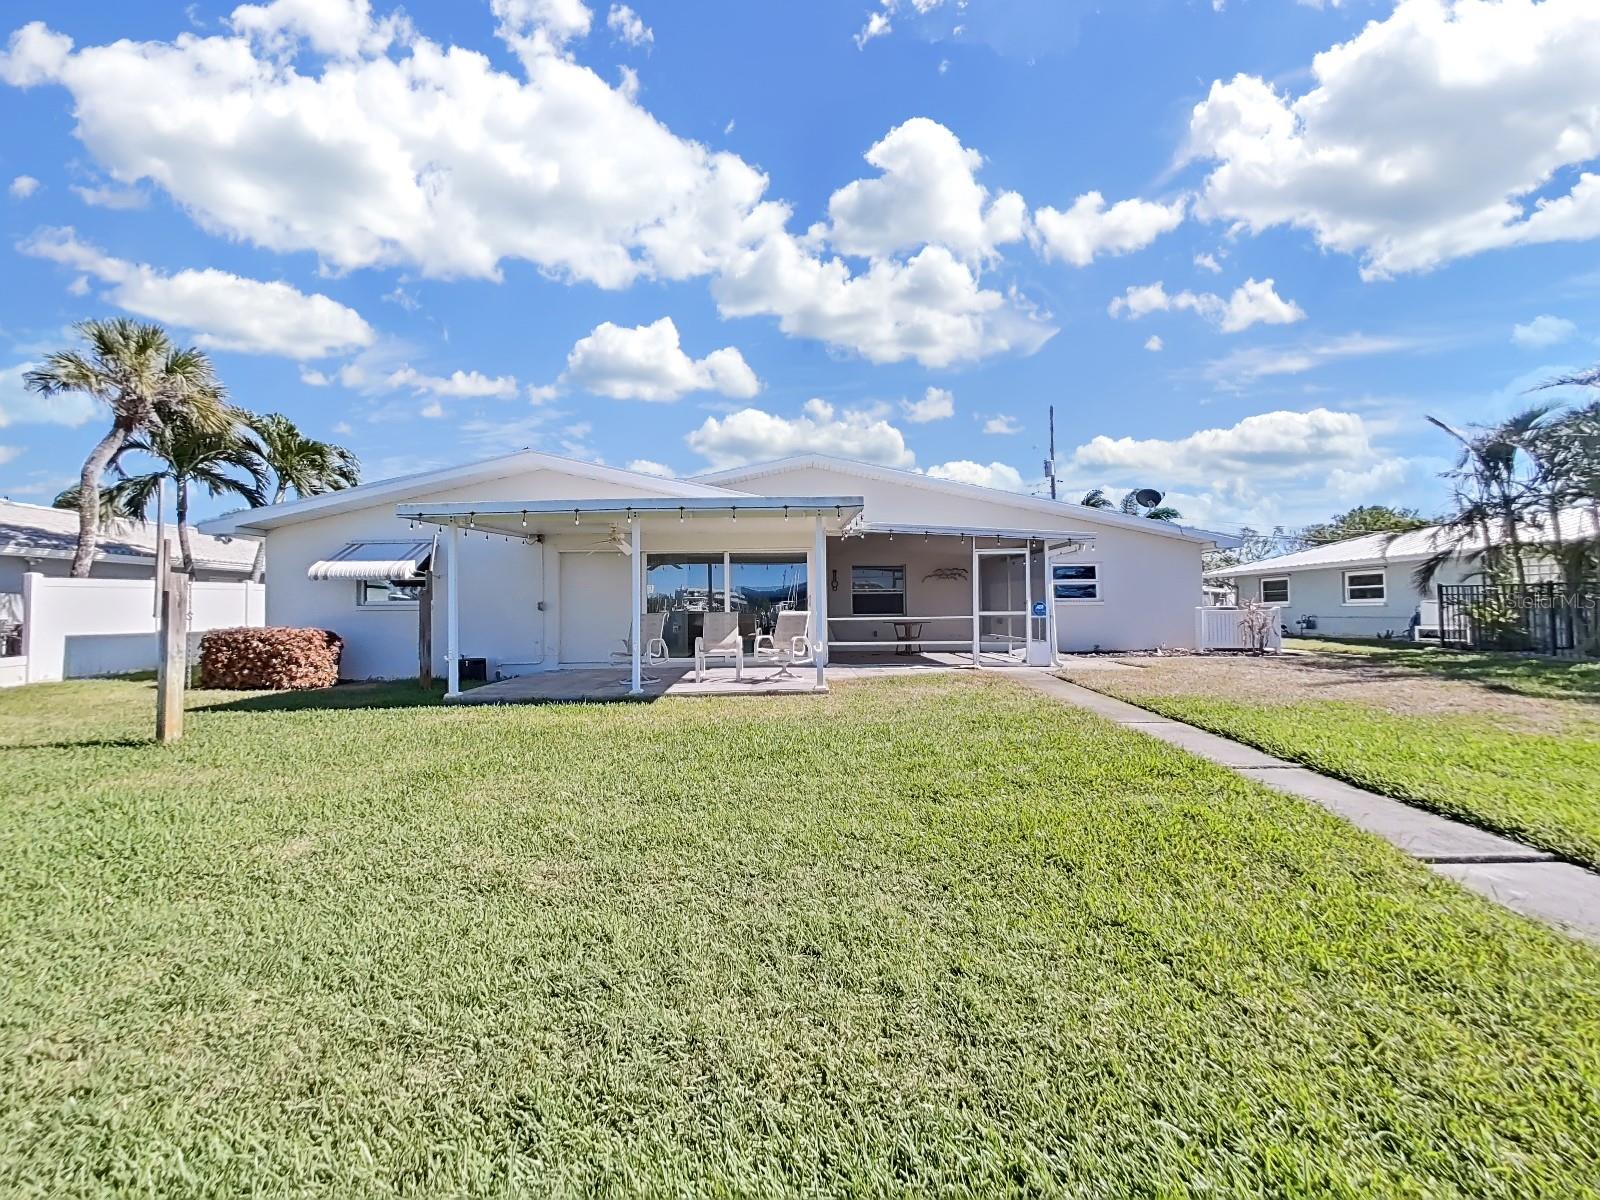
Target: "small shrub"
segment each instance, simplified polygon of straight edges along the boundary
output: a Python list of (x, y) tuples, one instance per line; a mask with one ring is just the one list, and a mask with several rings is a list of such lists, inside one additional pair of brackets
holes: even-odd
[(297, 690), (332, 686), (337, 681), (343, 640), (331, 631), (311, 628), (234, 628), (209, 631), (202, 638), (200, 656), (200, 687), (235, 690)]

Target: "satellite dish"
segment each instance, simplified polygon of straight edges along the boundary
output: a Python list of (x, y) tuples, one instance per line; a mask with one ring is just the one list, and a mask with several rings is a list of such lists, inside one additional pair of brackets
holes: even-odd
[(1163, 494), (1155, 489), (1141, 488), (1135, 494), (1135, 498), (1140, 507), (1151, 508), (1159, 507), (1163, 500)]

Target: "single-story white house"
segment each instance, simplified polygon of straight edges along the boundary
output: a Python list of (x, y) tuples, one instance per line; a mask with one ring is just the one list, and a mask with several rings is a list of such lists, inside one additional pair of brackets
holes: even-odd
[(423, 654), (457, 694), (462, 673), (494, 679), (606, 664), (640, 643), (641, 612), (665, 614), (662, 635), (671, 657), (687, 658), (708, 612), (736, 612), (747, 644), (784, 610), (807, 611), (819, 686), (831, 655), (907, 652), (969, 655), (973, 662), (1052, 662), (1053, 651), (1194, 646), (1202, 557), (1214, 536), (1165, 523), (820, 455), (805, 455), (679, 481), (525, 450), (481, 462), (376, 482), (314, 498), (238, 512), (201, 524), (211, 535), (266, 537), (267, 624), (331, 628), (345, 640), (342, 675), (353, 679), (416, 677)]
[[(1239, 602), (1255, 601), (1279, 607), (1281, 622), (1292, 631), (1336, 637), (1438, 637), (1438, 587), (1482, 582), (1482, 566), (1476, 559), (1485, 544), (1480, 536), (1456, 543), (1437, 525), (1401, 534), (1376, 533), (1206, 573), (1207, 582), (1224, 581), (1236, 588)], [(1600, 529), (1593, 511), (1573, 508), (1561, 514), (1561, 535), (1567, 542), (1596, 537)], [(1525, 572), (1530, 581), (1560, 577), (1551, 560), (1533, 552), (1525, 555)], [(1418, 567), (1447, 549), (1453, 551), (1424, 590), (1412, 578)], [(1528, 525), (1521, 533), (1529, 544), (1549, 540), (1550, 531)], [(1496, 529), (1489, 537), (1497, 544), (1504, 536)]]

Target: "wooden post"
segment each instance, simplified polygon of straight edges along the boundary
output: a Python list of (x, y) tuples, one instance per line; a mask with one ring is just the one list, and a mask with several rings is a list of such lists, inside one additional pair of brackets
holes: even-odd
[(431, 691), (433, 684), (432, 659), (433, 589), (433, 574), (431, 566), (426, 574), (419, 600), (418, 650), (419, 658), (419, 687), (425, 691)]
[(189, 596), (189, 577), (187, 573), (169, 569), (165, 573), (161, 597), (161, 609), (158, 639), (156, 737), (160, 743), (176, 743), (182, 736), (183, 730)]

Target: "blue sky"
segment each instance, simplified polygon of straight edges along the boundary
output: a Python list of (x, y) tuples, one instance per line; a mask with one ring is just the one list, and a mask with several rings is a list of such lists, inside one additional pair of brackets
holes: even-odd
[(1039, 493), (1049, 404), (1055, 404), (1063, 492), (1151, 485), (1203, 525), (1300, 524), (1364, 501), (1440, 508), (1447, 448), (1424, 414), (1470, 423), (1511, 411), (1534, 381), (1600, 359), (1600, 223), (1599, 10), (1587, 0), (1325, 0), (1126, 0), (869, 0), (600, 4), (566, 0), (114, 4), (6, 0), (0, 61), (0, 494), (44, 502), (72, 479), (101, 422), (81, 405), (40, 402), (21, 391), (21, 372), (87, 316), (134, 312), (210, 348), (236, 400), (354, 448), (371, 478), (529, 446), (681, 474), (813, 448)]

